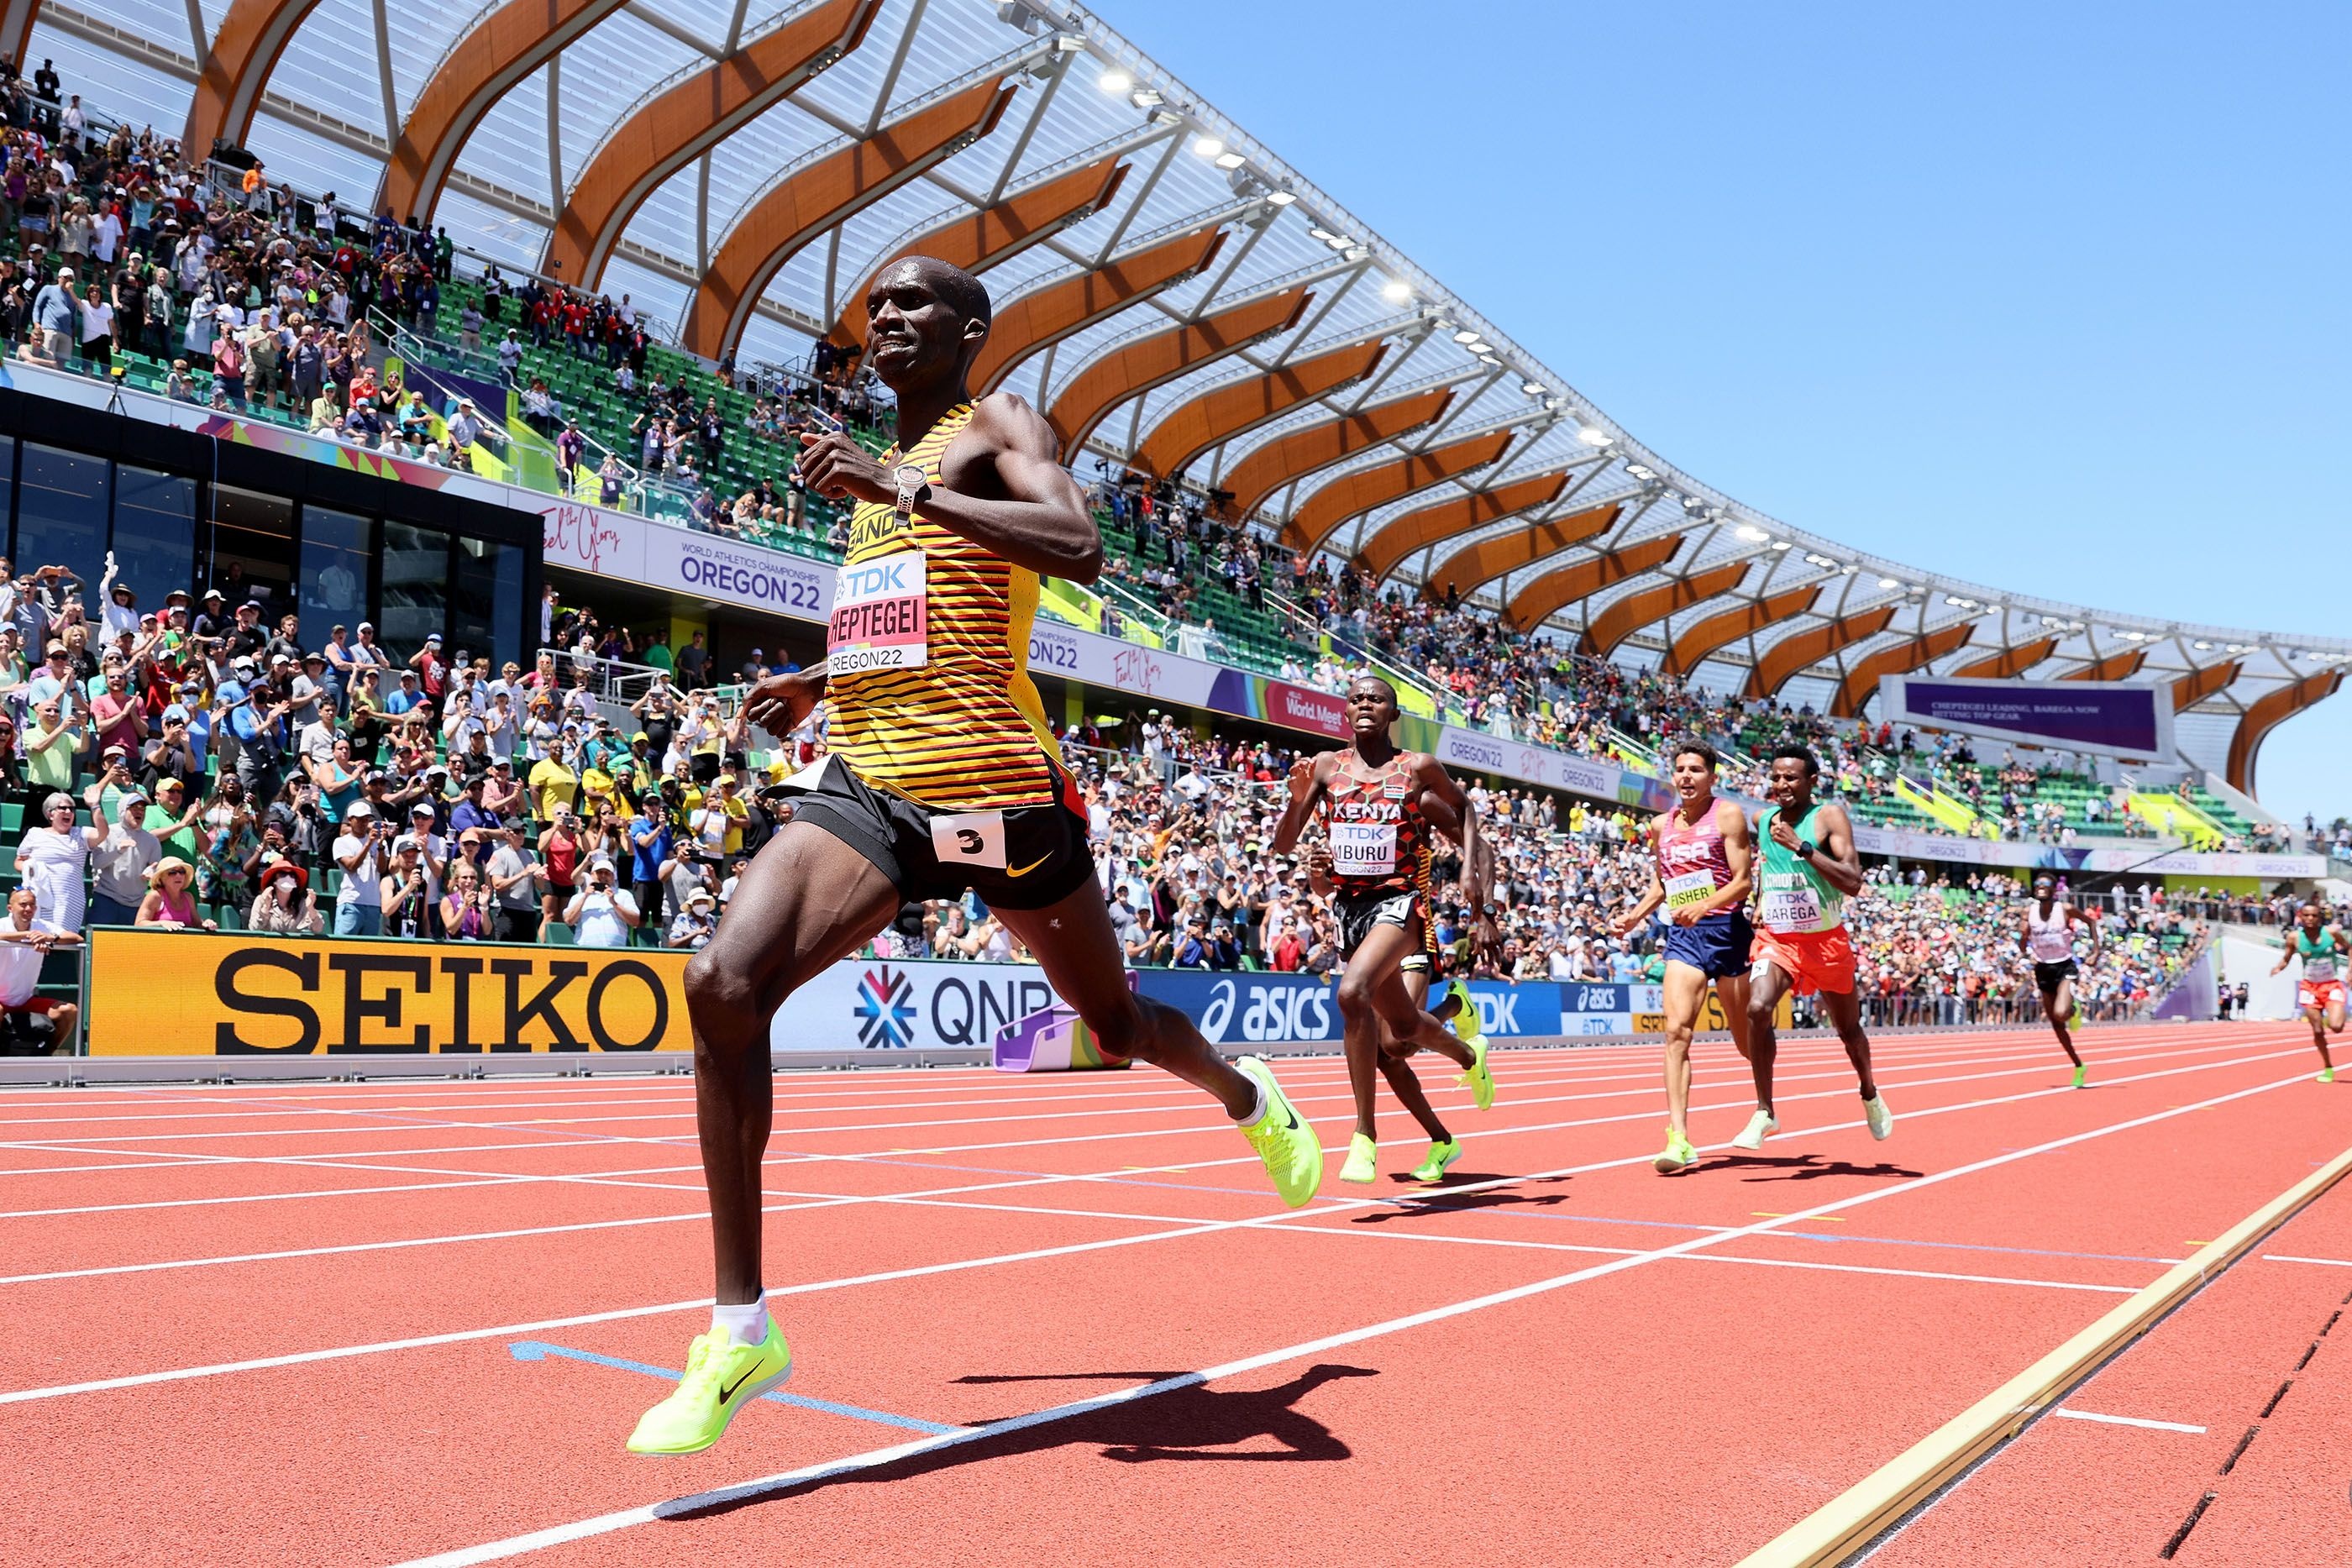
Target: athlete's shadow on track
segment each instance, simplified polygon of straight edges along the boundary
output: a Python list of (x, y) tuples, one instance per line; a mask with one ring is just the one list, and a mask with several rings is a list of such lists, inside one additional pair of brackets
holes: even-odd
[(1917, 1179), (1925, 1173), (1882, 1161), (1864, 1166), (1843, 1159), (1823, 1160), (1814, 1155), (1780, 1157), (1736, 1155), (1712, 1157), (1696, 1169), (1777, 1172), (1780, 1174), (1747, 1176), (1743, 1179), (1749, 1182), (1804, 1181), (1837, 1176), (1870, 1179)]
[[(1538, 1194), (1505, 1189), (1452, 1192), (1446, 1185), (1417, 1186), (1412, 1196), (1392, 1199), (1382, 1207), (1359, 1214), (1349, 1222), (1360, 1225), (1374, 1225), (1437, 1214), (1505, 1208), (1552, 1207), (1569, 1201), (1566, 1193)], [(1466, 1186), (1511, 1178), (1498, 1175), (1450, 1172), (1451, 1180)], [(1568, 1177), (1534, 1177), (1528, 1185), (1565, 1183)]]
[[(679, 1500), (656, 1511), (665, 1519), (698, 1519), (843, 1485), (894, 1482), (990, 1461), (1066, 1448), (1097, 1446), (1102, 1458), (1129, 1464), (1173, 1459), (1265, 1462), (1335, 1461), (1352, 1458), (1352, 1450), (1328, 1427), (1294, 1406), (1320, 1385), (1338, 1379), (1379, 1375), (1373, 1368), (1318, 1363), (1283, 1385), (1259, 1390), (1229, 1390), (1195, 1384), (1151, 1396), (910, 1456), (894, 1463), (735, 1495), (720, 1491)], [(1114, 1386), (1157, 1382), (1185, 1375), (1162, 1371), (1107, 1371), (1053, 1375), (982, 1375), (960, 1378), (967, 1385), (1073, 1382)], [(1237, 1450), (1239, 1445), (1271, 1437), (1280, 1448)]]

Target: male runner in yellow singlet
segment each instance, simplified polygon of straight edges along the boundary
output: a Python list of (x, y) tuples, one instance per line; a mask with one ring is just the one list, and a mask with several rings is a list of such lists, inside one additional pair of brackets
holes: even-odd
[(1260, 1156), (1286, 1204), (1303, 1206), (1320, 1184), (1322, 1147), (1259, 1059), (1224, 1062), (1181, 1012), (1132, 993), (1087, 846), (1087, 816), (1075, 783), (1062, 768), (1025, 662), (1041, 577), (1092, 581), (1103, 559), (1098, 529), (1044, 418), (1011, 393), (972, 401), (965, 378), (990, 329), (991, 302), (978, 281), (946, 263), (918, 256), (887, 268), (868, 293), (867, 362), (897, 395), (900, 447), (878, 462), (843, 434), (803, 436), (799, 473), (815, 493), (856, 500), (849, 549), (836, 580), (824, 666), (764, 679), (746, 699), (751, 718), (774, 735), (791, 734), (821, 699), (829, 703), (831, 753), (787, 782), (793, 813), (742, 874), (724, 923), (686, 968), (686, 994), (696, 1049), (698, 1119), (713, 1225), (717, 1304), (710, 1331), (694, 1339), (682, 1384), (641, 1419), (627, 1446), (637, 1453), (692, 1453), (716, 1443), (736, 1411), (790, 1375), (791, 1354), (766, 1309), (761, 1284), (761, 1166), (772, 1113), (770, 1020), (795, 990), (882, 930), (904, 903), (978, 892), (1109, 1054), (1150, 1062), (1195, 1083), (1220, 1102)]
[(1413, 1176), (1423, 1181), (1440, 1180), (1461, 1149), (1427, 1104), (1406, 1059), (1416, 1049), (1433, 1049), (1461, 1065), (1479, 1109), (1491, 1107), (1494, 1090), (1474, 1002), (1457, 981), (1448, 999), (1468, 1026), (1460, 1039), (1428, 1010), (1410, 987), (1403, 963), (1428, 949), (1430, 800), (1455, 828), (1477, 907), (1486, 904), (1475, 810), (1468, 798), (1432, 755), (1397, 750), (1390, 734), (1400, 714), (1393, 687), (1381, 676), (1364, 674), (1351, 681), (1346, 705), (1355, 738), (1350, 747), (1299, 759), (1289, 773), (1290, 798), (1269, 846), (1276, 855), (1289, 854), (1319, 805), (1326, 815), (1327, 840), (1309, 859), (1316, 891), (1334, 896), (1340, 920), (1345, 968), (1338, 996), (1357, 1120), (1341, 1180), (1370, 1184), (1377, 1175), (1374, 1072), (1380, 1070), (1433, 1140), (1431, 1153)]

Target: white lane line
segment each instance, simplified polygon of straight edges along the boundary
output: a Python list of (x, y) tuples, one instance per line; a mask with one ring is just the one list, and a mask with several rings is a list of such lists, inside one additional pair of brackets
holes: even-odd
[[(369, 1343), (0, 1393), (2, 1405), (479, 1339), (509, 1333), (521, 1335), (551, 1328), (666, 1313), (710, 1304), (708, 1297), (690, 1301), (614, 1310), (577, 1317)], [(1273, 1225), (1298, 1218), (1385, 1207), (1381, 1199), (1332, 1200), (1238, 1220), (1206, 1221), (1173, 1228), (792, 1285), (769, 1287), (771, 1298), (812, 1293)], [(2020, 1150), (1834, 1204), (1687, 1239), (1641, 1256), (1668, 1257), (1735, 1237), (1761, 1233), (1895, 1191), (1908, 1191), (1957, 1173), (1990, 1166), (2129, 1127), (2143, 1125), (2300, 1081), (2294, 1079), (2261, 1085), (2028, 1149)], [(1457, 1186), (1450, 1189), (1456, 1196), (1544, 1179), (1647, 1163), (1649, 1155), (1642, 1155)], [(2055, 1088), (1913, 1113), (1920, 1116), (2074, 1092)], [(1028, 1186), (1089, 1177), (1047, 1176), (998, 1186)], [(876, 1200), (857, 1197), (810, 1207), (839, 1207)], [(2145, 1075), (2154, 1079), (2202, 1069), (2184, 1066)], [(1860, 1127), (1857, 1121), (1806, 1131), (1820, 1132)], [(2271, 1054), (2297, 1055), (2294, 1050)]]
[(406, 1563), (401, 1568), (465, 1568), (654, 1521), (659, 1518), (685, 1516), (788, 1491), (819, 1480), (879, 1468), (906, 1458), (1055, 1422), (1183, 1387), (1194, 1386), (1527, 1299), (1662, 1260), (1704, 1250), (1726, 1240), (1767, 1232), (2132, 1129), (2138, 1128), (2304, 1082), (2297, 1075), (1952, 1167), (1894, 1187), (1877, 1189), (1725, 1232), (1691, 1238), (1666, 1247), (1604, 1261), (1560, 1275), (1228, 1362), (1218, 1365), (952, 1434), (942, 1435), (747, 1480), (729, 1487), (626, 1509)]
[[(698, 1195), (699, 1183), (673, 1183), (626, 1179), (635, 1176), (698, 1172), (699, 1164), (599, 1173), (535, 1176), (494, 1173), (488, 1179), (502, 1182), (609, 1186)], [(189, 1155), (191, 1163), (233, 1165), (276, 1165), (297, 1168), (320, 1168), (344, 1171), (374, 1170), (394, 1174), (481, 1177), (483, 1173), (416, 1166), (371, 1166), (353, 1163), (356, 1156), (275, 1156)], [(934, 1189), (897, 1196), (916, 1197), (1069, 1181), (1117, 1182), (1131, 1173), (1124, 1167), (1117, 1171), (1061, 1174)], [(1586, 1128), (1641, 1119), (1643, 1113), (1490, 1129), (1481, 1136)], [(2117, 1084), (2224, 1066), (2248, 1064), (2293, 1052), (2291, 1049), (2278, 1052), (2217, 1062), (2199, 1062), (2179, 1068), (2110, 1080)], [(1947, 1110), (1972, 1108), (2072, 1092), (2053, 1089), (1906, 1112), (1913, 1117)], [(1186, 1169), (1206, 1169), (1251, 1164), (1255, 1155), (1225, 1158), (1187, 1159)], [(2016, 1075), (2013, 1071), (1926, 1080), (1896, 1087), (1915, 1087)], [(893, 1195), (832, 1195), (839, 1204), (885, 1200)], [(1783, 1103), (1837, 1097), (1843, 1091), (1826, 1091), (1811, 1094), (1781, 1096)], [(2165, 1060), (2180, 1052), (2149, 1052), (2137, 1058), (2108, 1058), (2111, 1064), (2140, 1060)], [(772, 1167), (812, 1162), (800, 1156), (772, 1156), (765, 1163)], [(1612, 1166), (1643, 1163), (1645, 1155), (1575, 1169), (1605, 1169)], [(1722, 1109), (1747, 1110), (1747, 1101), (1693, 1108), (1702, 1112)], [(861, 1162), (874, 1156), (835, 1155), (823, 1158), (844, 1162)], [(310, 1196), (307, 1194), (258, 1195), (271, 1198)], [(420, 1153), (465, 1153), (470, 1150), (424, 1150)], [(572, 1147), (579, 1145), (531, 1145), (520, 1147)], [(1145, 1130), (1124, 1135), (1156, 1135)], [(1471, 1189), (1457, 1186), (1444, 1190), (1458, 1192)], [(1839, 1124), (1840, 1128), (1852, 1128), (1860, 1123)], [(175, 1200), (191, 1204), (213, 1200)], [(1204, 1127), (1194, 1130), (1206, 1132), (1223, 1130)], [(2035, 1071), (2031, 1066), (2015, 1071)]]
[(2331, 1267), (2352, 1268), (2352, 1260), (2343, 1260), (2273, 1254), (2263, 1254), (2263, 1260)]
[[(1684, 1255), (1681, 1260), (1792, 1269), (1944, 1281), (1953, 1281), (2130, 1295), (2141, 1287), (1764, 1258), (1699, 1251)], [(1291, 1225), (1282, 1228), (1288, 1234), (1350, 1236), (1377, 1239), (1412, 1240), (1617, 1256), (1639, 1256), (1643, 1249), (1450, 1235), (1430, 1232), (1371, 1229), (1358, 1226)]]
[[(699, 1193), (699, 1182), (662, 1182), (629, 1179), (658, 1175), (678, 1175), (699, 1172), (699, 1163), (593, 1173), (525, 1175), (511, 1173), (484, 1173), (446, 1167), (359, 1164), (360, 1155), (325, 1155), (246, 1156), (194, 1155), (184, 1157), (189, 1164), (280, 1166), (290, 1168), (316, 1168), (346, 1171), (373, 1170), (389, 1174), (497, 1179), (503, 1182), (609, 1186), (681, 1193)], [(1480, 1135), (1486, 1136), (1588, 1128), (1642, 1119), (1646, 1113), (1633, 1113), (1491, 1128)], [(1898, 1083), (1890, 1078), (1888, 1083), (1896, 1088), (1915, 1088), (2003, 1077), (2039, 1070), (2039, 1057), (2033, 1064), (2005, 1071), (1966, 1074)], [(1071, 1174), (997, 1184), (936, 1189), (946, 1192), (984, 1190), (998, 1185), (1030, 1185), (1032, 1180), (1117, 1181), (1130, 1173), (1123, 1167), (1118, 1171)], [(864, 1163), (878, 1157), (869, 1154), (817, 1156), (772, 1155), (763, 1163), (771, 1167), (821, 1162)], [(430, 1148), (408, 1152), (423, 1154), (462, 1154), (509, 1148), (573, 1148), (584, 1145), (478, 1145), (457, 1148)], [(1254, 1155), (1228, 1158), (1186, 1159), (1186, 1169), (1205, 1169), (1252, 1163)], [(2109, 1057), (2110, 1064), (2168, 1059), (2182, 1052), (2158, 1051), (2134, 1057)], [(2267, 1057), (2231, 1058), (2225, 1061), (2195, 1063), (2174, 1071), (2202, 1071), (2213, 1066), (2251, 1063)], [(1837, 1097), (1843, 1091), (1826, 1091), (1810, 1094), (1780, 1096), (1784, 1103)], [(1743, 1100), (1694, 1107), (1695, 1112), (1748, 1108), (1748, 1102)], [(1160, 1135), (1155, 1130), (1133, 1130), (1118, 1137)], [(2109, 1081), (2117, 1083), (2139, 1081), (2139, 1077), (2168, 1075), (2158, 1072)], [(2007, 1102), (2003, 1101), (1962, 1102), (1962, 1107)], [(1200, 1126), (1190, 1130), (1201, 1132), (1223, 1131), (1221, 1127)], [(273, 1198), (309, 1196), (305, 1194), (259, 1195)], [(859, 1196), (870, 1201), (885, 1195), (836, 1195), (845, 1197)], [(191, 1205), (214, 1200), (173, 1200)], [(2063, 1091), (2029, 1092), (2026, 1097)], [(1056, 1143), (1064, 1140), (1037, 1140), (1031, 1143)], [(1910, 1115), (1926, 1114), (1924, 1111), (1906, 1112)], [(904, 1153), (954, 1151), (898, 1151)], [(1622, 1163), (1639, 1163), (1633, 1158)]]
[(2087, 1422), (2196, 1435), (2202, 1435), (2209, 1429), (2204, 1426), (2087, 1412), (2062, 1406), (2048, 1412), (2054, 1416)]

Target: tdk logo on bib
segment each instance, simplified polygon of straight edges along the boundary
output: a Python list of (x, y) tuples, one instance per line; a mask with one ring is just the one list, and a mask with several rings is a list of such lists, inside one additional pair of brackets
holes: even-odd
[(927, 558), (919, 550), (908, 550), (838, 569), (828, 639), (827, 674), (840, 677), (867, 671), (919, 668), (928, 663)]

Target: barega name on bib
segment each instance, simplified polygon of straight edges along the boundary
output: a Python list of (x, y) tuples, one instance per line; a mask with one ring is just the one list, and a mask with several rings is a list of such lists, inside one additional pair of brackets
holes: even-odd
[(928, 560), (922, 550), (905, 550), (838, 567), (828, 637), (827, 672), (832, 678), (871, 671), (920, 668), (928, 663)]

